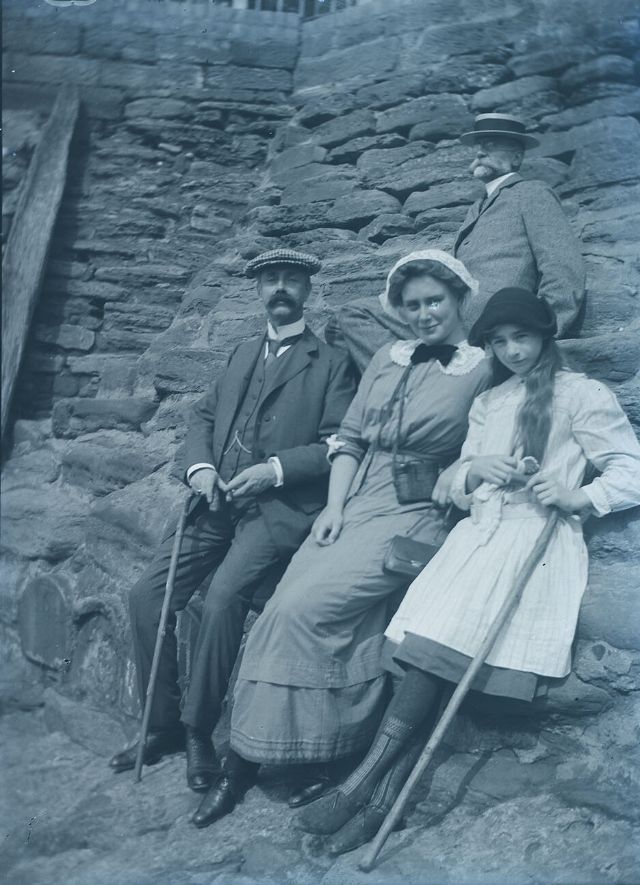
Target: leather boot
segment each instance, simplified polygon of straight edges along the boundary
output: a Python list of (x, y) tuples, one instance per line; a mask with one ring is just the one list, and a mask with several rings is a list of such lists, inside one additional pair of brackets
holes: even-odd
[[(157, 763), (163, 756), (174, 754), (185, 749), (185, 736), (182, 726), (170, 729), (155, 730), (148, 732), (143, 759), (144, 764), (149, 765)], [(109, 760), (109, 767), (116, 773), (134, 769), (136, 760), (139, 741), (136, 742), (117, 753)]]
[(290, 795), (288, 801), (289, 807), (294, 809), (306, 805), (322, 796), (332, 783), (332, 779), (328, 764), (310, 764), (297, 766), (298, 769), (295, 786)]
[(222, 770), (201, 802), (198, 808), (192, 817), (192, 822), (199, 828), (207, 827), (213, 822), (231, 812), (249, 787), (254, 783), (259, 766), (243, 759), (231, 751), (226, 759)]
[(187, 764), (186, 773), (188, 786), (195, 792), (205, 792), (211, 787), (216, 775), (220, 773), (220, 769), (210, 735), (206, 735), (197, 729), (186, 726), (186, 754)]

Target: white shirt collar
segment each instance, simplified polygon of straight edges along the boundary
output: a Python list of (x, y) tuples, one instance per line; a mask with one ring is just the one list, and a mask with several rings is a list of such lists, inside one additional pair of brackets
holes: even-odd
[(304, 318), (301, 319), (290, 324), (281, 326), (277, 330), (269, 320), (267, 324), (267, 332), (269, 340), (282, 340), (288, 337), (304, 334), (303, 333), (306, 327), (306, 324)]
[(518, 174), (514, 172), (510, 172), (495, 179), (485, 184), (487, 196), (491, 196), (500, 185), (512, 176)]

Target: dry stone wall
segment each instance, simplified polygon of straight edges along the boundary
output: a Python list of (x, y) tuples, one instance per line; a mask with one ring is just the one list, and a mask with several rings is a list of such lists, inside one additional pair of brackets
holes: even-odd
[[(613, 386), (637, 426), (640, 422), (639, 264), (637, 247), (640, 146), (639, 34), (636, 4), (628, 0), (555, 3), (520, 0), (404, 0), (390, 4), (378, 0), (300, 25), (294, 15), (202, 9), (163, 3), (163, 17), (147, 15), (152, 4), (132, 4), (126, 17), (99, 0), (94, 6), (63, 11), (8, 2), (6, 16), (9, 116), (44, 108), (56, 83), (76, 81), (84, 98), (84, 116), (75, 139), (68, 186), (15, 406), (14, 445), (4, 469), (4, 576), (1, 612), (7, 673), (14, 680), (52, 682), (61, 693), (113, 711), (135, 713), (125, 600), (127, 589), (143, 567), (177, 499), (170, 463), (183, 434), (185, 409), (220, 369), (234, 344), (262, 328), (251, 285), (240, 274), (245, 258), (278, 244), (307, 248), (324, 259), (311, 309), (311, 324), (319, 330), (333, 309), (359, 296), (377, 294), (390, 264), (415, 246), (449, 246), (477, 187), (466, 173), (470, 153), (455, 139), (479, 111), (519, 113), (540, 136), (541, 146), (527, 156), (524, 172), (554, 185), (582, 242), (588, 275), (586, 309), (566, 349), (578, 365)], [(489, 758), (475, 789), (489, 802), (550, 790), (566, 802), (601, 808), (613, 818), (634, 815), (634, 701), (640, 682), (638, 516), (624, 513), (588, 527), (592, 572), (581, 616), (574, 672), (529, 711), (485, 704), (468, 710), (451, 738), (449, 774)]]

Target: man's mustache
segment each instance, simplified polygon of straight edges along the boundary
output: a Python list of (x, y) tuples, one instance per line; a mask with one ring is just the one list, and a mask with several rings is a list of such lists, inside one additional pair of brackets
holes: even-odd
[(274, 293), (269, 300), (269, 305), (273, 305), (277, 302), (283, 302), (288, 304), (292, 304), (293, 300), (287, 292), (279, 291)]

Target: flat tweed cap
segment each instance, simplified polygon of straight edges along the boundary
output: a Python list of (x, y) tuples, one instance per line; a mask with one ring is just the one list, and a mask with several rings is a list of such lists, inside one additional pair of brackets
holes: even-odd
[(295, 250), (282, 248), (269, 251), (262, 253), (249, 261), (245, 268), (245, 274), (251, 277), (255, 277), (259, 271), (267, 267), (274, 266), (288, 265), (300, 267), (307, 271), (311, 275), (320, 270), (321, 266), (321, 261), (311, 254), (300, 252)]

